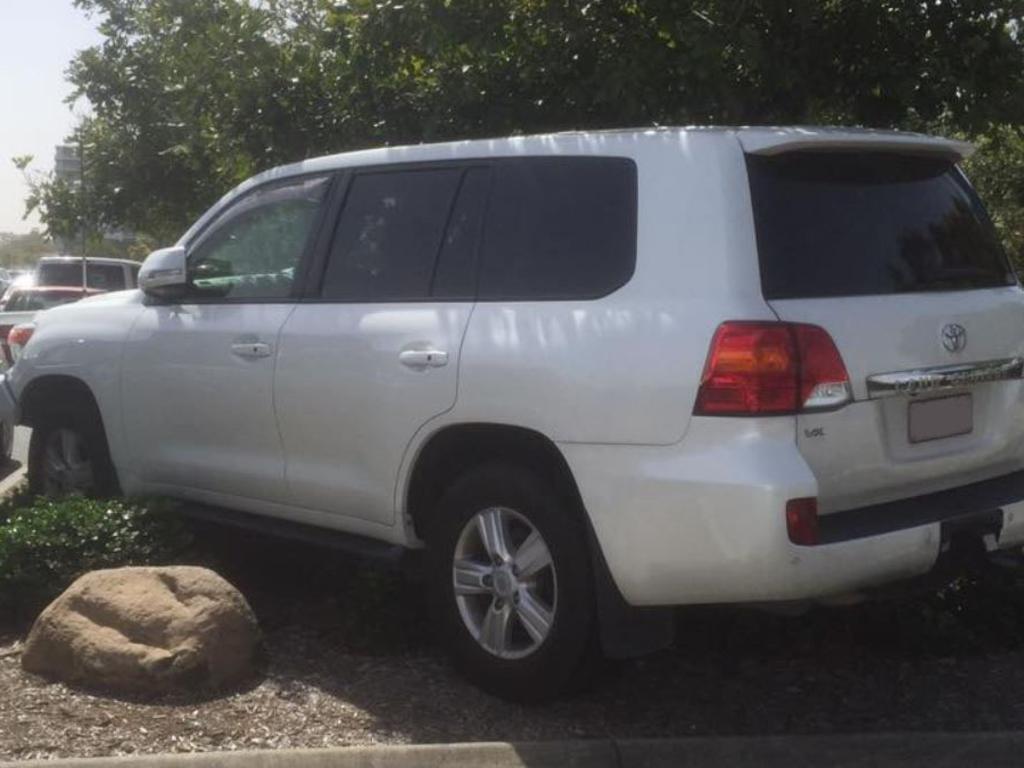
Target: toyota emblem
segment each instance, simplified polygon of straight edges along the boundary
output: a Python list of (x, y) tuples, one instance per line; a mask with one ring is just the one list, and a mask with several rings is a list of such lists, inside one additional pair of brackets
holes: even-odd
[(941, 339), (943, 347), (950, 353), (954, 353), (962, 351), (966, 345), (966, 330), (962, 325), (955, 323), (944, 325), (941, 332)]

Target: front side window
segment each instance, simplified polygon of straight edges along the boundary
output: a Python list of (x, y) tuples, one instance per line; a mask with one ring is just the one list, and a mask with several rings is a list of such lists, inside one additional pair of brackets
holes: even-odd
[(323, 177), (304, 178), (260, 188), (245, 196), (222, 213), (188, 257), (188, 274), (191, 294), (194, 298), (239, 300), (254, 299), (284, 299), (292, 296), (298, 268), (311, 238), (330, 178)]

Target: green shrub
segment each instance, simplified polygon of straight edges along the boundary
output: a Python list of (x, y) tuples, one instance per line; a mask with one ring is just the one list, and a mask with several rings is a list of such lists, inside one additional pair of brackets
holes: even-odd
[(0, 526), (13, 514), (20, 509), (33, 505), (34, 499), (27, 482), (23, 482), (0, 500)]
[(20, 491), (0, 504), (0, 624), (30, 618), (82, 573), (100, 568), (165, 563), (180, 555), (190, 545), (191, 537), (186, 523), (163, 503), (117, 500), (95, 500), (78, 497), (56, 500), (33, 498)]

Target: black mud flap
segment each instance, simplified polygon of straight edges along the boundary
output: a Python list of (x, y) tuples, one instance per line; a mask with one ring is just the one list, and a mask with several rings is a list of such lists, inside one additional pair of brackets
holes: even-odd
[(591, 555), (601, 646), (604, 655), (612, 660), (639, 657), (671, 646), (675, 636), (674, 609), (670, 607), (636, 607), (628, 604), (615, 583), (589, 519), (586, 522), (588, 542)]

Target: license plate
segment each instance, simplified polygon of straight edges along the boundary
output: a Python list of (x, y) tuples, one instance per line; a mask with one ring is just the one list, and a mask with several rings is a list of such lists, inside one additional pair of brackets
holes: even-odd
[(910, 443), (916, 443), (967, 434), (973, 430), (973, 410), (972, 395), (966, 394), (935, 399), (911, 402), (909, 406), (908, 419), (908, 433)]

